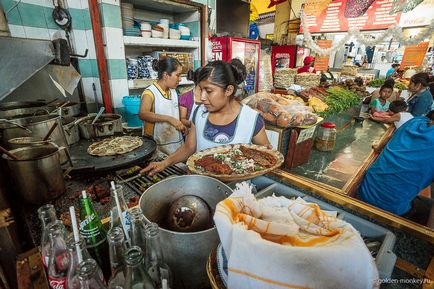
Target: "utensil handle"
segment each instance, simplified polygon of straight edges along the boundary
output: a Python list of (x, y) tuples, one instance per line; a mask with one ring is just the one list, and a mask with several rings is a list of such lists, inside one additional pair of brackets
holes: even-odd
[(19, 160), (19, 158), (15, 155), (10, 152), (1, 146), (0, 147), (0, 151), (4, 153), (11, 158), (15, 160)]
[(55, 122), (50, 129), (46, 135), (43, 139), (43, 141), (49, 140), (48, 139), (55, 129), (57, 127), (58, 123), (56, 122)]
[(68, 159), (68, 161), (70, 165), (70, 167), (73, 167), (73, 164), (70, 153), (69, 152), (66, 148), (67, 147), (60, 146), (62, 147), (58, 147), (59, 152), (63, 150), (64, 150), (66, 155)]

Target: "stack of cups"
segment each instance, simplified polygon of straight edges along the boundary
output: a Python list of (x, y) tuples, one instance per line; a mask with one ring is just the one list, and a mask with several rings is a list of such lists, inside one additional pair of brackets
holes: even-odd
[(129, 3), (123, 3), (125, 2), (121, 3), (121, 12), (123, 28), (129, 28), (134, 27), (134, 19), (133, 8), (133, 4)]
[(151, 36), (151, 24), (148, 22), (141, 22), (141, 29), (142, 37), (146, 38), (150, 38)]
[(164, 28), (163, 37), (164, 38), (169, 38), (169, 20), (167, 19), (160, 19), (159, 27), (160, 26)]
[(179, 30), (181, 35), (180, 39), (183, 40), (189, 40), (190, 38), (190, 31), (189, 27), (188, 27), (183, 24), (179, 24)]

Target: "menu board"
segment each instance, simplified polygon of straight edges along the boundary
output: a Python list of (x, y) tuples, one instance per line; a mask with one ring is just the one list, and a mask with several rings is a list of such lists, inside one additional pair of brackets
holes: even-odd
[[(315, 59), (314, 67), (316, 71), (327, 71), (330, 57), (330, 54), (326, 54), (328, 55), (317, 55)], [(318, 40), (317, 43), (318, 46), (324, 49), (329, 48), (332, 46), (332, 40)]]
[(429, 44), (429, 42), (422, 42), (417, 45), (407, 46), (404, 51), (404, 54), (402, 59), (400, 68), (403, 69), (406, 67), (413, 66), (421, 66), (425, 57)]
[(362, 16), (354, 18), (347, 18), (344, 16), (345, 6), (347, 1), (341, 0), (333, 0), (328, 6), (319, 16), (311, 15), (305, 15), (305, 21), (311, 33), (334, 32), (347, 31), (351, 28), (357, 28), (361, 30), (377, 30), (386, 29), (395, 24), (399, 24), (401, 13), (398, 13), (390, 15), (389, 13), (392, 7), (393, 0), (378, 0), (374, 2)]

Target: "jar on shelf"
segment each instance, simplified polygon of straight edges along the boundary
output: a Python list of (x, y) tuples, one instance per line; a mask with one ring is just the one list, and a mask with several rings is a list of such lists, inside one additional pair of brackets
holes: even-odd
[(332, 122), (323, 122), (318, 130), (317, 135), (315, 141), (315, 146), (317, 150), (322, 151), (332, 151), (334, 148), (336, 140), (336, 125)]

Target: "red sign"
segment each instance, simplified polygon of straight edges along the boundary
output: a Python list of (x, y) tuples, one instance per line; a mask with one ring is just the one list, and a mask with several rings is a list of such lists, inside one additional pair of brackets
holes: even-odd
[(218, 37), (220, 38), (214, 38), (211, 40), (212, 44), (212, 48), (213, 60), (220, 60), (227, 61), (227, 39), (223, 37)]
[(393, 0), (378, 0), (374, 2), (362, 16), (354, 18), (347, 18), (344, 16), (345, 6), (347, 1), (341, 0), (333, 0), (328, 6), (318, 17), (313, 15), (305, 15), (305, 22), (311, 33), (334, 32), (347, 31), (351, 28), (357, 28), (360, 30), (377, 30), (386, 29), (395, 24), (398, 24), (402, 13), (398, 13), (391, 15), (388, 15), (392, 7)]
[(295, 53), (296, 47), (295, 45), (291, 45), (289, 46), (272, 46), (271, 62), (272, 64), (272, 73), (274, 76), (274, 72), (276, 68), (294, 68), (295, 66)]

